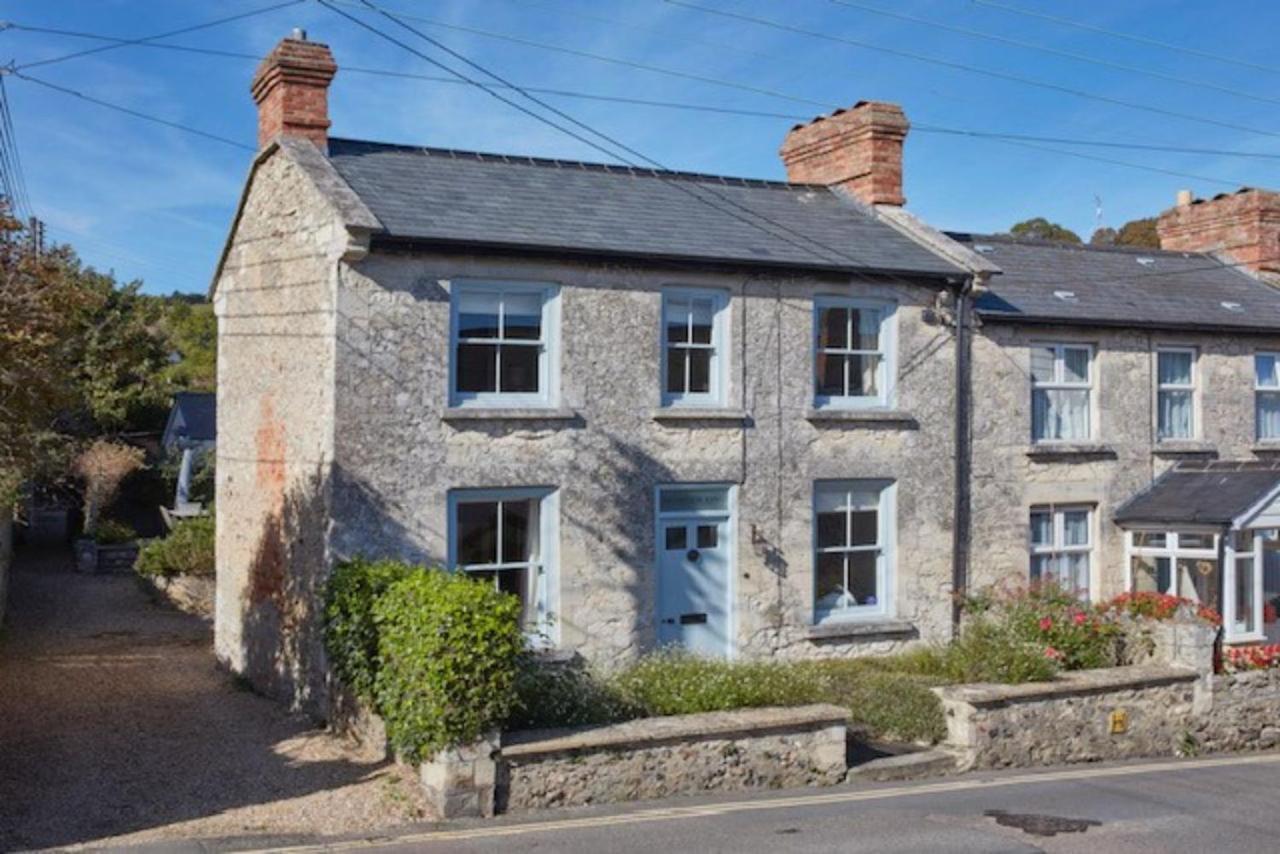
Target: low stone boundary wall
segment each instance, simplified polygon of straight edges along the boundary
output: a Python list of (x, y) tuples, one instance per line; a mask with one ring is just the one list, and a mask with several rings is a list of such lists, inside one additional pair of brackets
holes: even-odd
[(140, 576), (139, 579), (144, 588), (154, 597), (166, 600), (180, 610), (200, 617), (209, 621), (213, 620), (216, 582), (214, 578), (187, 575), (167, 576)]
[(789, 708), (767, 708), (643, 719), (607, 726), (497, 734), (474, 745), (444, 752), (419, 768), (425, 792), (440, 818), (490, 815), (500, 812), (618, 802), (715, 791), (837, 784), (846, 778), (846, 710), (830, 704)]
[(1280, 671), (1275, 669), (1216, 675), (1210, 680), (1211, 704), (1208, 714), (1199, 717), (1192, 732), (1197, 748), (1208, 751), (1221, 751), (1271, 749), (1280, 746)]
[(1190, 668), (1165, 665), (1147, 665), (1064, 673), (1055, 681), (1014, 685), (980, 684), (946, 686), (933, 689), (942, 701), (948, 732), (946, 746), (957, 753), (961, 769), (1043, 765), (1170, 754), (1184, 734), (1194, 729), (1199, 672)]

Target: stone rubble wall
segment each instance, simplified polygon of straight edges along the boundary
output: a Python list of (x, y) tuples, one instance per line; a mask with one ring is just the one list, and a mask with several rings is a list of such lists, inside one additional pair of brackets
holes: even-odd
[(544, 808), (622, 802), (712, 791), (830, 785), (842, 782), (846, 773), (846, 710), (821, 705), (791, 709), (761, 709), (648, 719), (556, 737), (537, 737), (504, 747), (499, 765), (498, 808), (511, 812)]
[(210, 622), (214, 616), (216, 584), (215, 578), (186, 575), (169, 576), (139, 576), (140, 582), (149, 593), (155, 597), (163, 599), (179, 610), (199, 617)]
[(1199, 749), (1206, 751), (1259, 750), (1280, 747), (1280, 670), (1264, 670), (1211, 676), (1212, 708), (1209, 714), (1199, 719), (1193, 732)]

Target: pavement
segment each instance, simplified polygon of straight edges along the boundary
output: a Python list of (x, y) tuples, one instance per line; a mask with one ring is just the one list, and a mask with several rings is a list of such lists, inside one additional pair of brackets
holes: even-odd
[(133, 577), (75, 574), (67, 550), (19, 552), (12, 577), (8, 612), (0, 639), (0, 851), (84, 845), (130, 845), (208, 837), (252, 839), (281, 834), (332, 834), (405, 824), (421, 817), (420, 792), (405, 772), (385, 762), (359, 756), (304, 717), (291, 714), (279, 704), (245, 690), (215, 665), (210, 627), (200, 619), (151, 601)]

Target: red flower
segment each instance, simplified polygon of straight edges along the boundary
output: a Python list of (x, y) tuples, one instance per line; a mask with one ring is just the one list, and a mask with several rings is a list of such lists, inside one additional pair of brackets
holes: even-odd
[(1044, 657), (1053, 660), (1059, 660), (1063, 658), (1063, 653), (1051, 646), (1046, 646), (1044, 653)]
[(1073, 622), (1078, 626), (1083, 625), (1087, 619), (1086, 615), (1082, 612), (1078, 612), (1073, 615)]
[(1042, 632), (1047, 632), (1051, 630), (1053, 625), (1053, 619), (1047, 616), (1040, 619), (1039, 623), (1039, 627)]

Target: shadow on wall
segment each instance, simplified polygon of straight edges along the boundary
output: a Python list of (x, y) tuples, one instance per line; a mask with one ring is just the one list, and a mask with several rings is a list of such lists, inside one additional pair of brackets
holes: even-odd
[[(246, 667), (244, 675), (262, 692), (322, 719), (327, 713), (328, 666), (323, 644), (324, 588), (330, 569), (330, 560), (356, 555), (391, 557), (434, 566), (441, 561), (425, 553), (395, 517), (394, 508), (377, 493), (335, 465), (327, 473), (320, 467), (295, 482), (263, 522), (250, 564), (246, 593), (241, 602), (242, 630)], [(351, 543), (352, 531), (364, 531), (356, 549), (330, 554), (325, 537), (336, 543)], [(343, 510), (336, 518), (330, 512), (333, 505)]]

